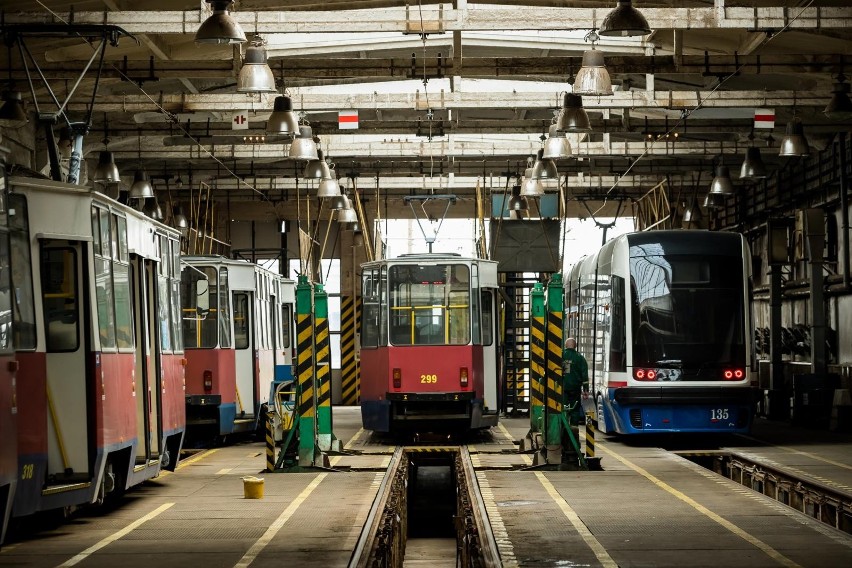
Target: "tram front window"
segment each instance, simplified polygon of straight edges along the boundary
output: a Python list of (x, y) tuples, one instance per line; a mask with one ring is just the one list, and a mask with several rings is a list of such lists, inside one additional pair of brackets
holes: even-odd
[[(669, 255), (634, 257), (630, 259), (633, 302), (633, 365), (639, 367), (648, 367), (705, 370), (712, 367), (744, 363), (745, 358), (745, 346), (742, 266), (739, 258), (719, 256), (694, 257)], [(693, 375), (686, 373), (671, 375), (678, 380), (689, 380), (690, 376), (701, 377), (700, 373)]]
[(397, 265), (389, 268), (390, 303), (389, 308), (390, 330), (390, 342), (394, 345), (464, 345), (470, 343), (470, 285), (469, 268), (461, 264), (440, 264), (436, 265)]

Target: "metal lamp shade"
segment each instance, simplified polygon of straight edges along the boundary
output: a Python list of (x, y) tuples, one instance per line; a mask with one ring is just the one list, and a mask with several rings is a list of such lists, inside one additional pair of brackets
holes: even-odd
[(835, 83), (833, 97), (823, 111), (826, 117), (832, 120), (841, 121), (845, 121), (852, 120), (852, 102), (848, 95), (849, 89), (849, 85), (843, 82)]
[(564, 97), (564, 103), (556, 124), (558, 132), (564, 133), (569, 132), (575, 133), (582, 132), (591, 132), (591, 127), (588, 115), (582, 106), (582, 98), (574, 94), (566, 93)]
[(695, 225), (701, 222), (703, 216), (696, 202), (694, 200), (686, 206), (682, 219), (685, 229), (687, 225)]
[(767, 176), (767, 170), (761, 158), (759, 149), (755, 147), (749, 147), (747, 149), (745, 158), (741, 166), (740, 175), (740, 179), (749, 179), (753, 180), (760, 179), (765, 179)]
[(3, 103), (0, 109), (0, 126), (7, 128), (18, 128), (28, 123), (28, 118), (22, 102), (22, 96), (20, 92), (16, 91), (5, 91), (2, 97)]
[(647, 20), (637, 9), (633, 7), (631, 0), (618, 0), (617, 7), (610, 12), (604, 19), (600, 29), (596, 32), (601, 36), (642, 36), (651, 33)]
[(608, 72), (605, 66), (603, 53), (595, 48), (584, 52), (582, 66), (576, 76), (573, 88), (573, 93), (577, 95), (589, 95), (604, 96), (613, 95), (611, 80)]
[(219, 44), (233, 44), (246, 42), (246, 37), (241, 27), (228, 13), (228, 9), (232, 2), (229, 0), (219, 1), (215, 0), (210, 2), (213, 7), (213, 14), (204, 21), (198, 29), (195, 36), (196, 43)]
[(803, 126), (799, 119), (795, 118), (787, 124), (785, 136), (781, 140), (779, 156), (786, 157), (801, 157), (808, 156), (810, 152), (808, 143), (803, 131)]
[(310, 126), (301, 126), (299, 130), (300, 134), (294, 140), (290, 145), (289, 158), (302, 161), (318, 160), (317, 147), (313, 139), (312, 130)]
[(543, 158), (543, 149), (539, 149), (537, 154), (537, 158), (532, 168), (531, 178), (542, 181), (545, 180), (559, 180), (559, 175), (557, 167), (554, 161), (550, 159)]
[(114, 161), (113, 153), (108, 151), (101, 151), (99, 155), (99, 161), (94, 173), (93, 181), (97, 183), (107, 184), (120, 183), (120, 178), (119, 171)]
[(725, 196), (711, 193), (708, 193), (705, 197), (703, 205), (705, 208), (712, 209), (719, 209), (725, 207)]
[[(540, 180), (529, 177), (525, 177), (521, 185), (519, 195), (523, 197), (539, 197), (545, 194), (544, 186)], [(510, 201), (510, 209), (511, 207), (511, 199)]]
[(177, 205), (173, 207), (173, 212), (172, 216), (175, 228), (176, 228), (180, 231), (182, 235), (186, 235), (189, 229), (189, 223), (187, 218), (181, 206)]
[(267, 133), (291, 136), (296, 136), (299, 132), (299, 127), (298, 120), (292, 108), (292, 101), (289, 96), (283, 95), (275, 98), (273, 111), (268, 120), (266, 129)]
[(326, 179), (331, 177), (330, 169), (327, 163), (326, 163), (321, 149), (317, 149), (317, 153), (318, 159), (309, 161), (306, 165), (304, 172), (303, 177), (307, 179)]
[(151, 199), (146, 201), (143, 211), (147, 216), (154, 220), (159, 221), (164, 221), (164, 215), (162, 210), (159, 204), (156, 199)]
[(337, 217), (337, 221), (340, 223), (357, 223), (358, 219), (355, 210), (351, 208), (342, 209), (338, 210)]
[[(329, 207), (333, 210), (339, 210), (352, 209), (351, 203), (348, 197), (344, 194), (340, 193), (340, 194), (332, 197)], [(339, 193), (339, 187), (338, 190)]]
[(336, 171), (329, 169), (329, 173), (327, 177), (324, 178), (320, 181), (317, 193), (317, 198), (333, 198), (342, 197), (339, 184), (338, 185)]
[(237, 79), (237, 91), (243, 93), (267, 93), (276, 92), (275, 81), (273, 74), (267, 62), (267, 54), (265, 49), (260, 46), (247, 47), (243, 64)]
[(134, 199), (145, 199), (154, 197), (153, 187), (150, 181), (147, 173), (143, 170), (137, 170), (134, 175), (134, 181), (129, 190), (129, 198)]
[(544, 144), (542, 157), (546, 159), (561, 159), (571, 157), (572, 153), (570, 142), (563, 134), (559, 133), (556, 124), (551, 124), (549, 131), (549, 136)]
[(711, 194), (723, 195), (725, 196), (734, 194), (735, 190), (731, 179), (728, 166), (721, 165), (716, 167), (715, 172), (715, 176), (712, 181), (710, 189)]
[(509, 200), (508, 205), (509, 211), (516, 211), (514, 212), (527, 211), (528, 209), (528, 204), (526, 198), (520, 194), (521, 190), (521, 186), (515, 185), (512, 189), (512, 195)]

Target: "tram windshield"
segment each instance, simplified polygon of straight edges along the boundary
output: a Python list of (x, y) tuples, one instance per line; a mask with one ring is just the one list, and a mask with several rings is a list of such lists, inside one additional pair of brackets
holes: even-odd
[(706, 255), (650, 255), (630, 258), (630, 266), (632, 297), (633, 365), (663, 368), (682, 369), (684, 373), (672, 373), (670, 380), (687, 380), (701, 376), (700, 371), (735, 364), (742, 365), (745, 361), (745, 313), (743, 288), (744, 282), (742, 261), (739, 257)]
[(394, 345), (465, 345), (471, 341), (470, 303), (470, 269), (464, 264), (436, 264), (432, 265), (395, 265), (390, 267), (388, 274), (389, 301), (390, 343)]

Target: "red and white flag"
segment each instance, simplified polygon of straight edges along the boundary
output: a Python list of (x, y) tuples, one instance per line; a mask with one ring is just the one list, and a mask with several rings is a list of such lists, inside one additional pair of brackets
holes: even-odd
[(232, 130), (240, 130), (249, 128), (248, 113), (247, 111), (234, 111), (232, 119)]
[(755, 109), (754, 114), (754, 129), (774, 129), (775, 125), (775, 113), (774, 109)]
[(345, 110), (339, 111), (338, 115), (339, 129), (358, 129), (359, 125), (358, 110)]

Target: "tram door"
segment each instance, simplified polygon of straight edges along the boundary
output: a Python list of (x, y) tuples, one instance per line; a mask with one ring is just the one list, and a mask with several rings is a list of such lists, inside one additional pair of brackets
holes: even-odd
[(498, 374), (497, 327), (498, 318), (494, 316), (496, 315), (494, 291), (487, 289), (480, 289), (482, 342), (483, 348), (483, 367), (485, 388), (484, 397), (484, 406), (490, 412), (497, 412), (500, 407), (498, 399), (498, 386), (500, 382)]
[(89, 401), (94, 393), (93, 374), (87, 367), (87, 339), (90, 335), (89, 320), (85, 312), (92, 299), (85, 301), (85, 292), (88, 288), (87, 279), (86, 243), (81, 241), (45, 239), (40, 241), (39, 262), (41, 281), (41, 299), (45, 337), (45, 365), (48, 432), (48, 456), (47, 475), (70, 481), (91, 478), (89, 458), (92, 454), (90, 446), (93, 442), (89, 427)]
[(253, 293), (245, 291), (233, 292), (233, 309), (236, 385), (236, 420), (252, 418), (254, 414), (256, 361), (255, 360), (256, 346), (253, 332), (254, 328)]
[(159, 455), (159, 425), (157, 421), (160, 392), (158, 376), (159, 351), (155, 325), (151, 322), (158, 321), (156, 309), (157, 303), (157, 266), (153, 261), (134, 255), (132, 260), (133, 272), (133, 315), (136, 349), (134, 381), (134, 389), (136, 400), (136, 421), (137, 441), (135, 461), (137, 465), (145, 464)]

